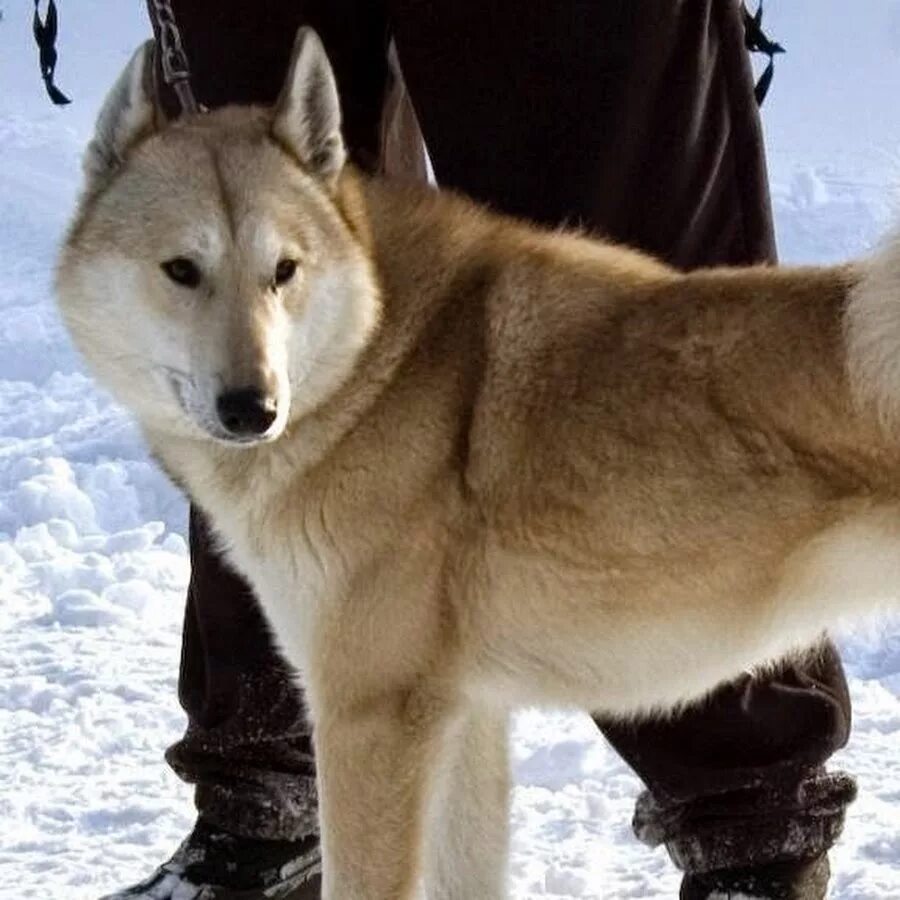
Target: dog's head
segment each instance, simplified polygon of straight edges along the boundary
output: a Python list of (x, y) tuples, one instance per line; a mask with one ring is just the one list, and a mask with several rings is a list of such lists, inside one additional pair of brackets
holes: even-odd
[(304, 28), (298, 35), (283, 91), (273, 110), (231, 107), (158, 126), (150, 75), (151, 44), (139, 48), (106, 99), (84, 161), (86, 184), (79, 211), (64, 246), (57, 274), (57, 290), (64, 318), (76, 343), (101, 381), (152, 430), (248, 445), (277, 438), (290, 420), (317, 406), (346, 379), (375, 327), (380, 307), (369, 258), (337, 201), (345, 157), (335, 79), (315, 33)]

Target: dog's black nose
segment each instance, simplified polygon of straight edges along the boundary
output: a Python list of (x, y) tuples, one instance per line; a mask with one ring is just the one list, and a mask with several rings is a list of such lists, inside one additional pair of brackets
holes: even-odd
[(219, 418), (225, 429), (234, 436), (263, 435), (274, 422), (277, 415), (276, 400), (255, 388), (243, 388), (224, 392), (217, 398), (216, 405)]

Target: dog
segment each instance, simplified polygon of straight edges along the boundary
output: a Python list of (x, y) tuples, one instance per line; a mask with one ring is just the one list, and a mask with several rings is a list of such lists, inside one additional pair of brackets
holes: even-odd
[(369, 178), (346, 163), (335, 80), (319, 39), (306, 28), (298, 35), (284, 88), (274, 108), (228, 108), (160, 123), (149, 86), (147, 45), (136, 53), (106, 99), (85, 157), (85, 190), (61, 253), (56, 283), (63, 320), (98, 380), (135, 414), (154, 456), (210, 518), (227, 558), (252, 583), (285, 655), (301, 674), (314, 727), (321, 806), (324, 895), (329, 900), (393, 900), (425, 894), (432, 900), (503, 897), (508, 813), (507, 718), (521, 704), (574, 704), (610, 715), (665, 714), (742, 672), (797, 651), (839, 621), (890, 605), (900, 576), (900, 252), (890, 246), (870, 261), (841, 267), (715, 269), (685, 274), (631, 250), (575, 234), (547, 231), (488, 211), (457, 195)]

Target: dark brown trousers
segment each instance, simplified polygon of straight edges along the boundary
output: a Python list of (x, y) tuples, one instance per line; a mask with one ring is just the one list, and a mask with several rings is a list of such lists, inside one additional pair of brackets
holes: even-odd
[[(413, 128), (383, 129), (383, 106), (391, 79), (386, 59), (392, 38), (438, 180), (500, 209), (550, 225), (570, 223), (647, 250), (679, 266), (773, 262), (775, 251), (760, 129), (737, 0), (495, 0), (483, 5), (460, 0), (255, 0), (175, 0), (174, 7), (193, 72), (193, 86), (202, 104), (271, 102), (279, 90), (295, 29), (305, 21), (318, 29), (332, 58), (341, 88), (346, 139), (357, 163), (373, 169), (391, 152), (402, 168), (418, 155)], [(598, 720), (599, 728), (648, 785), (635, 817), (638, 834), (650, 843), (665, 842), (677, 863), (693, 871), (817, 853), (835, 840), (853, 781), (823, 774), (823, 762), (848, 739), (851, 707), (835, 647), (826, 642), (801, 663), (790, 663), (766, 678), (743, 677), (672, 719), (626, 723)], [(191, 525), (192, 574), (185, 621), (180, 696), (189, 718), (188, 732), (167, 754), (177, 773), (196, 786), (199, 813), (226, 829), (251, 836), (293, 838), (314, 829), (314, 762), (300, 695), (276, 651), (250, 590), (211, 552), (204, 525), (195, 513)], [(163, 101), (174, 112), (174, 98), (164, 91)]]

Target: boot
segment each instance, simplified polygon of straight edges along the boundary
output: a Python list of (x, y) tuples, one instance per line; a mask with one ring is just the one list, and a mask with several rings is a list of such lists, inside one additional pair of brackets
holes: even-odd
[(194, 828), (169, 861), (160, 866), (150, 877), (136, 885), (106, 896), (101, 900), (319, 900), (321, 894), (320, 855), (318, 838), (314, 836), (298, 842), (249, 839), (230, 834), (199, 819)]
[(681, 886), (680, 900), (826, 900), (830, 869), (827, 854), (822, 854), (811, 859), (776, 862), (751, 868), (712, 871), (708, 873), (686, 875)]

